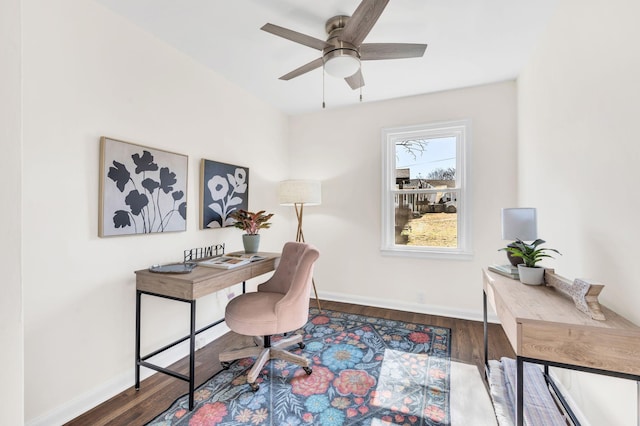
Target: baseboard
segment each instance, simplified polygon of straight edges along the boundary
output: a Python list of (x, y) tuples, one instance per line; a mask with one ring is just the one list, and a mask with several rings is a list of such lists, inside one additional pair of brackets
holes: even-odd
[[(107, 382), (40, 416), (26, 421), (25, 426), (42, 426), (61, 425), (81, 415), (134, 385), (134, 373), (132, 369)], [(168, 366), (187, 356), (189, 352), (188, 342), (184, 342), (152, 358), (153, 363), (163, 367)], [(196, 351), (230, 331), (224, 322), (198, 335), (196, 339)], [(141, 368), (141, 381), (158, 372), (146, 368)]]
[[(398, 300), (374, 298), (341, 293), (327, 292), (320, 291), (318, 295), (320, 299), (376, 307), (441, 316), (476, 321), (483, 321), (483, 314), (481, 310), (476, 311), (450, 308), (441, 306), (418, 303), (411, 303)], [(489, 309), (488, 316), (488, 322), (495, 323), (499, 323), (497, 316)]]

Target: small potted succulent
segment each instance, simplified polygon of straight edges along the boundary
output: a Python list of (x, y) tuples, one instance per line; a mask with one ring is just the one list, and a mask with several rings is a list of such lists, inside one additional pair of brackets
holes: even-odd
[(271, 223), (268, 222), (274, 214), (266, 214), (264, 210), (259, 211), (255, 213), (240, 209), (230, 214), (230, 217), (235, 220), (234, 226), (246, 232), (243, 235), (243, 243), (246, 253), (256, 253), (258, 250), (260, 238), (259, 233), (260, 229), (266, 229), (270, 227)]
[(518, 269), (520, 281), (525, 284), (538, 285), (544, 283), (544, 268), (535, 265), (544, 258), (554, 258), (545, 252), (550, 251), (560, 254), (556, 249), (540, 247), (538, 247), (546, 242), (541, 239), (537, 239), (531, 243), (526, 243), (518, 238), (516, 241), (501, 249), (508, 252), (511, 256), (522, 259), (524, 262), (518, 265)]

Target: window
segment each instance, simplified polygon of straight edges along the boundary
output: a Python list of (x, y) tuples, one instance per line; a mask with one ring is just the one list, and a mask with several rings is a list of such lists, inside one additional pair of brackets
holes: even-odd
[(383, 129), (382, 142), (383, 179), (382, 190), (382, 252), (386, 254), (399, 255), (433, 257), (471, 258), (470, 219), (468, 158), (471, 133), (470, 120), (448, 122)]

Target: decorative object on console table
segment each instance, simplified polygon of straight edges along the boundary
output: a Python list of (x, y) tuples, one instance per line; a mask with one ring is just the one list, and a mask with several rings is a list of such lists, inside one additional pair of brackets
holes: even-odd
[(200, 219), (200, 229), (229, 227), (235, 225), (231, 215), (235, 210), (248, 208), (249, 184), (249, 168), (203, 159), (201, 165), (201, 175), (200, 190), (201, 194)]
[[(321, 182), (313, 180), (286, 180), (279, 183), (279, 201), (281, 205), (288, 206), (294, 206), (297, 218), (297, 223), (296, 242), (305, 242), (302, 225), (303, 217), (303, 210), (305, 205), (312, 206), (321, 204)], [(320, 304), (314, 279), (312, 276), (312, 283), (318, 309), (321, 310)]]
[(491, 271), (510, 278), (517, 280), (519, 279), (518, 267), (511, 265), (491, 265), (487, 268)]
[(508, 252), (515, 257), (521, 258), (523, 262), (517, 266), (520, 280), (523, 284), (536, 285), (544, 284), (544, 268), (537, 266), (538, 262), (545, 258), (553, 258), (544, 252), (551, 251), (560, 254), (556, 249), (538, 247), (546, 242), (541, 239), (537, 239), (529, 245), (518, 238), (516, 241), (501, 249)]
[(240, 209), (240, 210), (234, 212), (229, 216), (235, 220), (234, 226), (245, 231), (243, 238), (243, 243), (246, 253), (257, 253), (258, 251), (260, 239), (259, 230), (269, 228), (271, 224), (268, 222), (274, 214), (266, 214), (264, 210), (255, 213)]
[(186, 231), (186, 197), (188, 169), (188, 156), (121, 141), (101, 136), (100, 143), (99, 221), (99, 237), (166, 232)]
[(606, 320), (605, 316), (598, 301), (598, 297), (605, 285), (596, 283), (589, 280), (576, 278), (573, 283), (561, 276), (556, 274), (553, 269), (545, 269), (545, 282), (547, 286), (556, 288), (560, 292), (572, 298), (577, 309), (588, 315), (593, 319), (602, 321)]

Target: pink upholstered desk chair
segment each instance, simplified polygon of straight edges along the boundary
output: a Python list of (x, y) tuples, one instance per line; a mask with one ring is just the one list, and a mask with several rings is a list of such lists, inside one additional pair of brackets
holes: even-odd
[(256, 357), (256, 361), (246, 377), (254, 392), (260, 386), (254, 382), (264, 366), (270, 359), (279, 358), (302, 366), (307, 374), (312, 374), (309, 361), (305, 358), (287, 351), (283, 349), (298, 343), (300, 348), (304, 348), (301, 335), (297, 334), (282, 339), (272, 344), (271, 339), (272, 335), (287, 333), (298, 329), (308, 323), (309, 295), (314, 263), (319, 256), (319, 252), (311, 245), (304, 243), (287, 242), (284, 246), (279, 265), (271, 278), (259, 286), (257, 292), (243, 294), (230, 301), (226, 308), (225, 319), (227, 326), (236, 333), (249, 336), (254, 336), (255, 346), (228, 351), (220, 354), (219, 358), (223, 368), (228, 368), (231, 361), (247, 357)]

